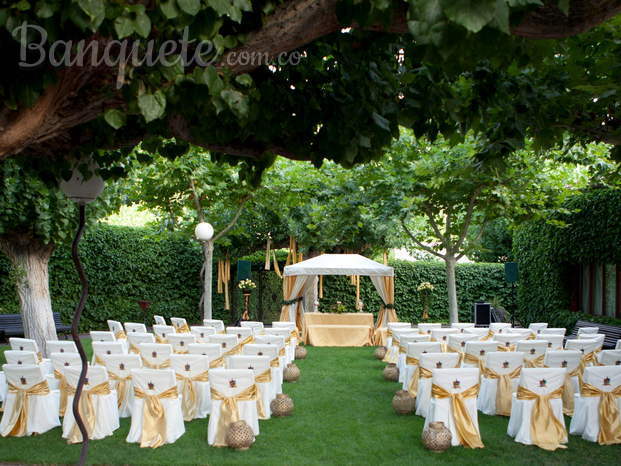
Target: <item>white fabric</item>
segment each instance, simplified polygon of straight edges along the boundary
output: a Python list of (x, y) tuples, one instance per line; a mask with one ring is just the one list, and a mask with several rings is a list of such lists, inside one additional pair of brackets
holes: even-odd
[[(432, 382), (451, 393), (460, 393), (479, 383), (479, 370), (475, 368), (459, 369), (448, 369), (437, 369), (433, 371)], [(429, 423), (434, 422), (443, 422), (446, 427), (451, 431), (451, 445), (456, 446), (460, 445), (459, 437), (456, 427), (453, 413), (451, 400), (448, 398), (441, 399), (433, 398), (430, 403), (428, 412), (425, 418), (424, 428), (428, 427)], [(473, 424), (477, 431), (479, 430), (478, 424), (477, 401), (476, 397), (471, 398), (466, 398), (464, 402)], [(454, 382), (459, 380), (459, 387), (455, 389)]]
[(238, 341), (241, 341), (248, 337), (252, 336), (253, 332), (252, 328), (246, 327), (235, 327), (231, 326), (233, 327), (227, 327), (226, 330), (226, 334), (228, 334), (237, 335)]
[[(131, 377), (131, 370), (142, 368), (142, 361), (139, 354), (131, 354), (119, 354), (104, 356), (103, 358), (108, 374), (113, 374), (122, 378)], [(133, 405), (134, 396), (133, 391), (133, 383), (131, 379), (127, 381), (125, 388), (125, 396), (121, 404), (118, 408), (119, 417), (123, 418), (131, 416), (131, 412)], [(110, 382), (111, 387), (117, 390), (117, 399), (121, 397), (122, 393), (118, 393), (118, 381), (111, 379)]]
[(463, 329), (465, 334), (466, 333), (477, 335), (480, 339), (484, 337), (489, 333), (489, 329), (487, 328), (479, 327), (473, 328), (469, 328), (471, 327)]
[(147, 330), (145, 324), (141, 323), (126, 322), (124, 325), (125, 330), (126, 334), (133, 333), (147, 333)]
[[(227, 358), (227, 368), (232, 369), (248, 369), (254, 371), (255, 378), (269, 370), (271, 375), (270, 364), (271, 358), (268, 356), (248, 355), (235, 355)], [(259, 390), (265, 416), (259, 419), (271, 419), (271, 414), (270, 403), (276, 396), (272, 382), (265, 382), (259, 383), (254, 380)]]
[[(259, 334), (263, 332), (264, 326), (263, 322), (255, 321), (241, 321), (240, 324), (241, 327), (250, 328), (253, 330), (253, 334)], [(283, 322), (283, 324), (291, 324), (288, 322)], [(293, 324), (294, 329), (295, 328), (295, 324)]]
[(46, 348), (48, 354), (55, 353), (65, 353), (63, 352), (72, 353), (78, 353), (77, 347), (73, 341), (69, 340), (64, 340), (62, 341), (58, 340), (53, 341), (46, 341)]
[(117, 354), (126, 354), (124, 346), (122, 342), (114, 341), (116, 342), (96, 342), (98, 341), (92, 343), (93, 355), (92, 364), (98, 364), (96, 357), (102, 358), (106, 355)]
[(207, 342), (212, 343), (219, 344), (221, 347), (222, 353), (225, 353), (233, 349), (238, 343), (238, 339), (236, 335), (228, 334), (215, 334), (207, 337)]
[(114, 333), (110, 331), (90, 331), (90, 336), (92, 341), (95, 342), (112, 342), (116, 341), (116, 339)]
[(442, 325), (441, 323), (419, 323), (417, 327), (418, 327), (419, 333), (424, 333), (422, 334), (430, 333), (431, 328), (432, 329), (439, 329), (443, 326)]
[[(226, 397), (231, 397), (245, 390), (254, 384), (254, 371), (246, 369), (212, 369), (209, 374), (209, 379), (212, 387)], [(257, 402), (252, 400), (247, 401), (238, 401), (237, 404), (240, 420), (244, 420), (253, 430), (255, 436), (259, 434), (259, 427), (257, 407)], [(212, 400), (212, 412), (209, 417), (208, 432), (208, 444), (213, 445), (215, 440), (222, 402), (221, 400)]]
[[(480, 359), (484, 358), (488, 352), (496, 352), (498, 344), (496, 341), (467, 341), (465, 347), (465, 353)], [(462, 365), (464, 367), (477, 367), (477, 365), (469, 363), (468, 364), (465, 360)]]
[(510, 333), (496, 333), (493, 338), (494, 341), (496, 341), (498, 346), (502, 346), (508, 348), (512, 345), (517, 344), (517, 342), (523, 338), (522, 334)]
[[(552, 392), (563, 386), (566, 369), (560, 368), (524, 368), (521, 373), (520, 380), (518, 385), (524, 387), (537, 394), (547, 394)], [(527, 445), (532, 445), (531, 432), (531, 414), (536, 400), (521, 400), (517, 399), (516, 395), (513, 395), (511, 415), (509, 420), (507, 432), (509, 436), (514, 437), (514, 441)], [(564, 425), (562, 398), (550, 399), (553, 415)], [(545, 385), (541, 386), (543, 380)]]
[(583, 327), (578, 329), (578, 336), (582, 335), (583, 334), (597, 334), (599, 331), (599, 327)]
[(112, 333), (116, 335), (116, 334), (121, 331), (125, 333), (124, 330), (123, 326), (120, 322), (113, 320), (107, 320), (107, 324), (109, 329), (109, 331), (114, 332)]
[(215, 328), (217, 332), (223, 332), (225, 327), (224, 328), (224, 324), (222, 320), (212, 319), (204, 319), (203, 321), (203, 325), (207, 327), (213, 327)]
[(79, 353), (51, 353), (50, 358), (52, 365), (53, 369), (62, 373), (64, 368), (70, 366), (81, 366), (82, 362)]
[(192, 334), (195, 338), (197, 343), (207, 343), (207, 337), (216, 333), (215, 327), (199, 326), (191, 326), (190, 329)]
[(6, 396), (8, 391), (8, 386), (6, 382), (6, 378), (3, 372), (1, 370), (0, 373), (0, 402), (4, 402), (6, 400)]
[(537, 334), (540, 333), (544, 333), (544, 330), (548, 327), (548, 323), (542, 323), (531, 323), (528, 328), (533, 331), (533, 333)]
[[(61, 425), (59, 417), (59, 392), (52, 389), (48, 395), (34, 395), (29, 397), (29, 411), (27, 420), (26, 435), (28, 436), (34, 433), (41, 434)], [(13, 384), (17, 387), (26, 389), (46, 380), (40, 366), (28, 365), (30, 366), (5, 364), (2, 368), (7, 382)], [(16, 397), (15, 393), (7, 392), (3, 407), (4, 411), (0, 424), (0, 432), (3, 432), (7, 427), (12, 412)]]
[(160, 325), (166, 325), (166, 321), (164, 317), (159, 315), (155, 315), (153, 316), (155, 324)]
[(604, 334), (584, 334), (582, 335), (578, 335), (578, 339), (585, 339), (594, 340), (598, 342), (601, 348), (603, 346), (605, 339), (606, 335)]
[[(490, 352), (485, 355), (484, 364), (485, 366), (500, 375), (511, 373), (518, 367), (523, 366), (524, 353), (520, 352)], [(490, 415), (496, 415), (496, 399), (498, 384), (498, 379), (488, 378), (482, 375), (479, 396), (477, 402), (478, 409), (485, 414)], [(512, 379), (512, 392), (515, 392), (520, 375)]]
[(621, 339), (620, 339), (618, 340), (617, 340), (615, 348), (616, 349), (618, 350), (621, 349)]
[(447, 347), (455, 351), (460, 352), (465, 352), (466, 343), (470, 341), (478, 341), (478, 336), (473, 334), (465, 333), (458, 333), (456, 334), (449, 334), (447, 342)]
[(352, 275), (375, 276), (394, 276), (394, 268), (381, 264), (358, 254), (323, 254), (298, 263), (286, 266), (283, 272), (283, 276), (297, 276), (334, 275)]
[[(459, 362), (459, 355), (456, 353), (427, 353), (420, 356), (420, 367), (433, 371), (437, 369), (441, 369), (456, 368)], [(431, 378), (420, 377), (418, 386), (418, 390), (416, 400), (416, 415), (426, 417), (428, 413), (431, 397)], [(475, 409), (476, 411), (476, 402)]]
[[(40, 350), (35, 340), (23, 338), (12, 337), (8, 339), (12, 350), (27, 351), (31, 351), (38, 355), (40, 354)], [(38, 364), (41, 368), (44, 375), (52, 374), (53, 371), (51, 363), (49, 359), (43, 358)]]
[[(587, 397), (575, 396), (575, 408), (570, 427), (570, 434), (575, 435), (581, 435), (584, 440), (596, 442), (599, 434), (599, 405), (601, 401), (601, 397)], [(587, 367), (584, 372), (583, 381), (605, 392), (610, 392), (617, 388), (621, 385), (621, 367), (613, 366), (606, 366), (602, 367)], [(617, 410), (621, 413), (621, 397), (616, 397)]]
[(493, 322), (494, 323), (490, 323), (489, 328), (492, 332), (497, 333), (502, 333), (506, 331), (506, 332), (510, 333), (509, 331), (512, 327), (511, 323), (507, 323)]
[(564, 336), (559, 334), (544, 333), (536, 334), (536, 340), (542, 340), (547, 341), (548, 345), (548, 350), (558, 350), (563, 349), (564, 340)]
[(4, 354), (7, 364), (16, 365), (38, 365), (38, 358), (37, 354), (32, 351), (6, 350)]
[(594, 351), (601, 349), (602, 345), (598, 340), (586, 339), (571, 339), (566, 341), (565, 345), (565, 349), (570, 350), (576, 350), (581, 352), (585, 355)]
[(451, 323), (451, 328), (455, 328), (460, 329), (460, 332), (462, 332), (467, 328), (473, 328), (475, 327), (475, 323), (465, 323), (453, 322), (455, 323)]
[(521, 335), (521, 339), (526, 339), (533, 336), (533, 331), (529, 329), (519, 328), (511, 328), (509, 333)]
[(603, 350), (599, 355), (598, 359), (601, 365), (612, 365), (621, 366), (621, 350), (617, 349), (618, 350)]
[(516, 349), (517, 352), (524, 352), (524, 360), (533, 360), (540, 356), (545, 354), (548, 349), (548, 342), (545, 340), (520, 340), (517, 342)]
[(565, 335), (566, 333), (566, 329), (564, 328), (546, 328), (545, 332), (543, 332), (541, 333), (552, 334)]
[[(387, 328), (387, 329), (393, 332), (396, 330), (401, 330), (412, 329), (411, 323), (407, 322), (390, 322), (386, 324)], [(386, 347), (389, 348), (391, 347), (393, 337), (389, 334), (386, 339)]]
[(173, 347), (173, 352), (177, 353), (181, 353), (188, 352), (188, 345), (191, 344), (196, 343), (196, 337), (191, 333), (177, 333), (173, 334), (168, 334), (167, 338), (168, 342)]
[(220, 344), (214, 343), (193, 343), (188, 346), (189, 354), (196, 354), (200, 355), (207, 356), (210, 362), (215, 359), (219, 358), (222, 354), (222, 348)]
[(131, 333), (127, 335), (127, 339), (130, 344), (138, 348), (141, 343), (155, 343), (155, 338), (153, 334), (149, 333), (142, 333), (137, 332), (135, 333)]
[[(185, 377), (194, 377), (209, 370), (209, 358), (202, 355), (190, 354), (173, 354), (171, 357), (171, 368), (179, 375)], [(211, 413), (211, 398), (209, 381), (191, 381), (198, 399), (198, 408), (194, 418), (205, 418)], [(177, 383), (179, 396), (182, 398), (183, 380), (178, 380)]]
[(171, 325), (157, 325), (157, 324), (153, 326), (153, 333), (158, 337), (162, 339), (167, 340), (168, 335), (176, 333), (176, 332), (175, 328)]
[[(558, 350), (556, 351), (547, 351), (544, 360), (544, 364), (546, 367), (557, 368), (563, 368), (570, 372), (574, 371), (580, 364), (582, 353), (578, 351), (570, 350)], [(571, 385), (574, 394), (579, 393), (580, 387), (579, 376), (575, 376), (571, 378)]]
[(254, 343), (252, 344), (248, 344), (243, 347), (242, 354), (246, 355), (267, 356), (271, 362), (271, 361), (279, 357), (279, 365), (276, 367), (271, 367), (272, 381), (272, 392), (274, 395), (282, 393), (283, 373), (284, 369), (281, 359), (278, 355), (279, 350), (277, 345), (273, 344), (258, 344)]
[(170, 318), (171, 323), (174, 327), (178, 328), (181, 327), (185, 325), (186, 326), (188, 325), (186, 320), (185, 318), (171, 317)]
[[(266, 328), (263, 332), (267, 335), (271, 335), (283, 337), (285, 341), (290, 336), (290, 332), (288, 329), (278, 328)], [(286, 358), (285, 357), (286, 363), (290, 363), (294, 361), (294, 353), (295, 349), (291, 347), (291, 345), (285, 343), (284, 348), (285, 346)]]
[(172, 353), (172, 346), (169, 344), (147, 343), (142, 343), (139, 345), (140, 355), (144, 366), (149, 367), (148, 365), (160, 367), (170, 361), (170, 357)]
[(402, 335), (399, 339), (398, 343), (399, 345), (399, 349), (397, 355), (397, 366), (399, 370), (399, 377), (398, 382), (403, 383), (406, 379), (406, 356), (407, 350), (409, 343), (424, 342), (430, 341), (430, 335), (410, 334), (407, 335)]
[[(88, 437), (95, 440), (104, 438), (113, 434), (114, 431), (119, 428), (119, 414), (117, 404), (117, 395), (116, 390), (111, 390), (111, 394), (101, 395), (95, 395), (91, 396), (94, 412), (95, 422), (93, 430)], [(87, 374), (86, 382), (83, 389), (86, 391), (102, 383), (108, 382), (108, 375), (104, 366), (89, 366)], [(75, 424), (75, 419), (71, 408), (75, 396), (70, 394), (67, 398), (67, 409), (63, 419), (62, 432), (62, 438), (69, 438), (72, 429)], [(81, 368), (75, 367), (66, 367), (64, 370), (64, 375), (67, 382), (74, 390), (77, 386)], [(80, 413), (83, 417), (86, 413)], [(87, 396), (83, 392), (83, 396)]]
[[(157, 370), (142, 368), (144, 369), (132, 369), (131, 374), (134, 385), (148, 395), (153, 395), (161, 393), (176, 385), (176, 380), (174, 371), (170, 369)], [(165, 415), (166, 427), (166, 438), (165, 443), (173, 443), (184, 434), (185, 430), (181, 405), (181, 396), (174, 398), (166, 398), (160, 399)], [(141, 438), (144, 404), (145, 400), (135, 397), (133, 403), (132, 409), (131, 426), (126, 441), (129, 443), (139, 443)], [(148, 388), (151, 384), (152, 389)]]
[[(411, 357), (415, 358), (420, 361), (420, 357), (424, 354), (431, 353), (439, 353), (442, 351), (440, 342), (422, 341), (418, 341), (416, 342), (408, 343), (407, 346), (406, 358)], [(408, 390), (412, 378), (418, 369), (418, 365), (414, 364), (406, 364), (404, 366), (403, 376), (401, 379), (401, 370), (400, 373), (400, 380), (402, 381), (404, 390)], [(419, 335), (419, 337), (425, 337), (429, 338), (429, 335)]]

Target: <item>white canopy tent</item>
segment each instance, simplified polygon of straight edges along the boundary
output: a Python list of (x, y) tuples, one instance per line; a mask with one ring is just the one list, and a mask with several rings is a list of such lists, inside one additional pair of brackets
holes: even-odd
[(348, 275), (369, 276), (383, 301), (383, 305), (377, 320), (376, 328), (385, 327), (386, 323), (398, 320), (394, 309), (394, 269), (390, 266), (379, 263), (358, 254), (325, 254), (300, 262), (285, 266), (282, 278), (286, 281), (284, 288), (284, 301), (280, 320), (293, 322), (304, 331), (302, 315), (306, 309), (303, 296), (317, 284), (318, 276), (323, 275)]

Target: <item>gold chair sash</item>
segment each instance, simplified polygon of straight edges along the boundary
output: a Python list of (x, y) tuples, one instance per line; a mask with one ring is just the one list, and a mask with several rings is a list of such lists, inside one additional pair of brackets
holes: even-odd
[(178, 397), (177, 386), (174, 386), (159, 394), (155, 395), (149, 395), (137, 387), (134, 387), (134, 397), (146, 400), (143, 408), (142, 431), (140, 441), (140, 447), (143, 448), (147, 447), (156, 448), (164, 444), (167, 438), (166, 433), (166, 422), (165, 411), (161, 403), (161, 399)]
[(495, 333), (491, 330), (488, 330), (488, 331), (487, 335), (486, 335), (479, 340), (482, 341), (487, 341), (492, 338), (493, 338), (494, 334)]
[(178, 354), (188, 354), (189, 352), (189, 350), (185, 349), (186, 350), (177, 349), (173, 349), (173, 353)]
[(37, 357), (38, 363), (44, 362), (43, 361), (43, 357), (41, 352), (39, 352), (41, 351), (37, 352)]
[(432, 371), (422, 367), (419, 365), (415, 371), (408, 387), (408, 391), (412, 396), (416, 397), (418, 389), (419, 382), (421, 377), (424, 378), (432, 378)]
[(121, 408), (127, 396), (127, 393), (130, 387), (127, 382), (131, 380), (131, 375), (124, 377), (120, 376), (113, 372), (109, 371), (108, 374), (109, 378), (117, 382), (116, 386), (117, 396), (117, 404), (118, 408)]
[(484, 448), (478, 429), (474, 425), (464, 401), (468, 398), (476, 398), (479, 390), (479, 384), (474, 385), (460, 393), (451, 393), (442, 387), (432, 383), (432, 397), (440, 399), (450, 398), (455, 425), (456, 430), (459, 438), (460, 444), (469, 448)]
[(588, 383), (583, 383), (581, 390), (581, 396), (586, 397), (600, 397), (599, 410), (599, 424), (598, 443), (601, 445), (621, 444), (621, 423), (619, 410), (616, 402), (616, 398), (621, 396), (621, 385), (617, 386), (613, 391), (604, 391)]
[(132, 353), (140, 354), (140, 350), (139, 349), (135, 344), (131, 343), (129, 343), (129, 352)]
[[(9, 415), (9, 420), (4, 430), (0, 434), (4, 437), (8, 436), (21, 437), (25, 436), (27, 431), (27, 425), (29, 413), (29, 400), (31, 396), (35, 396), (48, 395), (50, 392), (48, 384), (46, 380), (44, 380), (27, 389), (22, 389), (8, 382), (8, 393), (15, 393), (15, 398), (12, 411)], [(4, 417), (8, 414), (5, 412)]]
[(115, 333), (115, 338), (118, 340), (122, 340), (127, 339), (127, 337), (124, 331), (122, 330), (120, 330)]
[[(107, 395), (111, 393), (109, 383), (110, 382), (106, 381), (87, 390), (83, 390), (80, 397), (78, 409), (84, 421), (88, 437), (92, 435), (95, 425), (96, 419), (95, 408), (93, 404), (93, 396), (100, 395)], [(68, 436), (67, 443), (72, 444), (82, 442), (82, 435), (75, 419), (73, 426)], [(74, 387), (69, 387), (69, 394), (75, 396), (76, 390)]]
[(142, 357), (142, 361), (144, 366), (151, 369), (161, 369), (170, 367), (170, 359), (165, 360), (165, 361), (160, 364), (152, 363), (148, 360), (146, 358)]
[(399, 353), (402, 354), (406, 354), (407, 352), (407, 348), (401, 345), (399, 347)]
[(393, 344), (386, 352), (385, 356), (382, 361), (382, 362), (389, 363), (397, 363), (399, 347), (399, 343), (394, 340), (396, 339), (393, 339)]
[(211, 395), (212, 401), (217, 400), (222, 401), (220, 408), (220, 415), (216, 429), (216, 433), (214, 445), (219, 447), (226, 446), (225, 437), (227, 429), (230, 424), (239, 420), (239, 412), (237, 404), (238, 401), (256, 401), (258, 397), (258, 391), (257, 387), (254, 383), (246, 389), (234, 396), (227, 397), (217, 390), (211, 387)]
[(95, 364), (103, 366), (105, 366), (105, 362), (99, 354), (95, 354)]
[(224, 356), (221, 356), (217, 358), (212, 360), (209, 365), (210, 369), (211, 369), (223, 366), (224, 364)]
[(564, 387), (562, 396), (563, 404), (563, 410), (565, 415), (573, 416), (574, 408), (574, 390), (571, 378), (578, 376), (579, 380), (579, 385), (582, 386), (581, 375), (582, 377), (581, 371), (579, 366), (574, 369), (572, 372), (566, 371), (564, 382)]
[(267, 417), (263, 403), (262, 395), (260, 383), (268, 383), (272, 381), (271, 369), (267, 369), (267, 370), (260, 374), (255, 377), (255, 382), (257, 385), (258, 396), (257, 397), (257, 406), (258, 414), (260, 419), (267, 419)]
[(277, 358), (272, 359), (270, 363), (270, 367), (280, 367), (279, 358), (280, 357), (275, 357)]
[(237, 344), (231, 349), (227, 351), (222, 355), (225, 356), (229, 356), (239, 354), (242, 352), (243, 346), (242, 344)]
[(500, 352), (515, 352), (516, 350), (516, 345), (514, 344), (512, 344), (508, 346), (502, 345), (497, 346), (497, 350)]
[(491, 379), (498, 379), (498, 384), (496, 392), (496, 398), (495, 403), (497, 415), (506, 416), (510, 416), (511, 412), (512, 396), (512, 379), (518, 378), (521, 372), (522, 366), (516, 367), (512, 372), (504, 374), (500, 374), (493, 370), (485, 366), (481, 366), (481, 374), (485, 377)]
[[(408, 387), (408, 391), (413, 397), (417, 396), (418, 385), (420, 376), (419, 367), (416, 367), (413, 374)], [(418, 366), (420, 363), (418, 359), (414, 357), (408, 356), (406, 358), (406, 364)]]
[(179, 326), (174, 326), (176, 331), (176, 333), (190, 333), (190, 329), (186, 322), (183, 324)]
[(530, 359), (524, 358), (524, 366), (527, 368), (543, 368), (544, 366), (544, 362), (545, 354), (541, 354), (535, 358)]
[(459, 356), (458, 362), (458, 366), (456, 367), (460, 367), (464, 359), (465, 355), (463, 351), (459, 350), (456, 349), (447, 345), (446, 348), (446, 352), (457, 353)]
[(279, 352), (279, 356), (285, 356), (286, 354), (285, 348), (283, 347), (284, 348), (280, 348)]
[(482, 367), (483, 363), (482, 358), (480, 358), (468, 353), (464, 353), (463, 363), (464, 362), (469, 364), (473, 364), (480, 368)]
[(195, 382), (208, 382), (208, 370), (191, 377), (186, 377), (178, 373), (176, 375), (176, 379), (182, 382), (182, 409), (184, 421), (189, 422), (195, 418), (198, 407), (198, 402), (199, 402), (195, 387)]
[(168, 340), (164, 337), (161, 336), (157, 334), (155, 334), (155, 339), (156, 343), (164, 344), (168, 344)]
[(528, 340), (535, 340), (536, 338), (536, 333), (532, 333), (525, 339)]
[(550, 402), (551, 399), (561, 398), (564, 387), (562, 386), (550, 393), (540, 395), (522, 386), (518, 386), (517, 395), (517, 399), (524, 400), (533, 400), (535, 401), (531, 415), (531, 420), (530, 431), (532, 443), (546, 450), (553, 451), (559, 448), (567, 448), (560, 443), (566, 442), (567, 434), (564, 423), (558, 420), (554, 414)]
[(60, 405), (59, 408), (59, 416), (63, 417), (66, 411), (67, 403), (68, 392), (69, 386), (63, 374), (59, 371), (55, 369), (54, 372), (54, 376), (59, 382)]

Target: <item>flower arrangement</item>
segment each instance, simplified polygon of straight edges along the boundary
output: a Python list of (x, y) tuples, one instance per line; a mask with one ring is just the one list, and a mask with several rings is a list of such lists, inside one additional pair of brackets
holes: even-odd
[(427, 282), (423, 282), (417, 286), (417, 291), (427, 293), (431, 293), (435, 288), (431, 283)]
[(255, 289), (256, 289), (256, 285), (253, 281), (249, 279), (244, 279), (246, 280), (241, 280), (238, 284), (238, 288), (244, 293), (248, 293)]
[(422, 318), (423, 320), (427, 320), (429, 317), (429, 310), (431, 303), (432, 293), (435, 288), (431, 283), (427, 282), (423, 282), (418, 285), (417, 290), (421, 295), (423, 302), (424, 308)]
[(339, 313), (343, 313), (347, 312), (347, 307), (340, 301), (335, 301), (337, 302), (333, 305), (332, 306), (332, 312)]

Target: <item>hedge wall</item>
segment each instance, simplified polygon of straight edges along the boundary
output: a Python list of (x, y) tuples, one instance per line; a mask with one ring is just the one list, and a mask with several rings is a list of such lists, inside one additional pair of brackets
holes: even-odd
[(621, 190), (596, 189), (577, 195), (568, 200), (565, 206), (569, 213), (559, 214), (553, 220), (563, 220), (565, 227), (542, 221), (527, 223), (518, 228), (514, 236), (514, 253), (520, 268), (520, 277), (518, 291), (518, 316), (523, 323), (541, 320), (547, 321), (552, 324), (571, 328), (579, 318), (615, 324), (621, 324), (618, 319), (602, 316), (594, 316), (570, 311), (570, 300), (572, 288), (571, 269), (574, 265), (591, 263), (610, 264), (621, 264), (621, 217), (618, 210), (621, 205)]
[[(81, 255), (90, 281), (90, 293), (83, 319), (82, 331), (105, 327), (106, 319), (143, 322), (143, 314), (136, 301), (142, 299), (152, 302), (147, 314), (185, 317), (191, 322), (199, 322), (201, 313), (197, 307), (202, 287), (199, 276), (202, 258), (200, 247), (196, 242), (175, 234), (154, 232), (148, 229), (102, 225), (89, 230), (80, 244)], [(444, 264), (439, 262), (415, 262), (395, 261), (396, 284), (395, 301), (400, 319), (417, 322), (422, 314), (422, 303), (415, 289), (420, 282), (429, 281), (435, 285), (431, 315), (432, 320), (448, 320)], [(456, 271), (461, 320), (471, 320), (472, 303), (478, 300), (495, 300), (510, 308), (515, 306), (511, 288), (505, 283), (502, 264), (459, 264)], [(73, 267), (68, 246), (62, 246), (55, 252), (50, 263), (50, 285), (53, 309), (61, 312), (64, 321), (69, 322), (79, 295), (79, 286)], [(279, 318), (282, 295), (282, 282), (273, 271), (261, 271), (263, 264), (261, 252), (249, 258), (253, 263), (253, 278), (259, 286), (251, 298), (251, 310), (260, 310), (252, 316), (270, 322)], [(356, 290), (345, 277), (325, 277), (321, 310), (326, 310), (338, 300), (353, 309)], [(0, 255), (0, 313), (18, 313), (19, 306), (10, 276), (10, 268), (7, 260)], [(223, 296), (215, 293), (214, 281), (213, 309), (215, 317), (230, 323), (238, 320), (242, 301), (236, 288), (232, 297), (233, 311), (223, 311)], [(380, 300), (369, 279), (364, 277), (361, 281), (361, 297), (367, 311), (378, 312)]]

